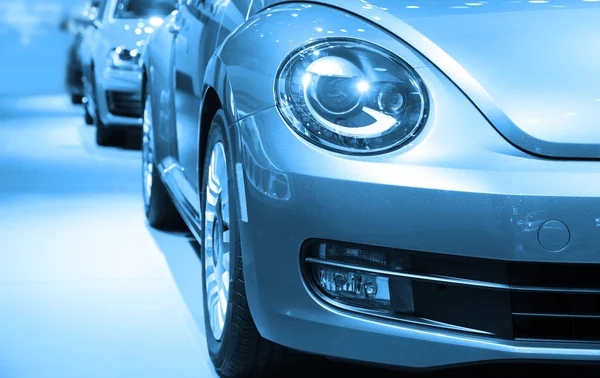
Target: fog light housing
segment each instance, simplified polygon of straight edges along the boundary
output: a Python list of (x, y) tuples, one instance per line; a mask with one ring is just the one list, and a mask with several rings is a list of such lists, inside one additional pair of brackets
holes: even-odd
[(394, 256), (385, 251), (372, 248), (368, 249), (332, 243), (320, 243), (311, 245), (306, 261), (312, 265), (310, 277), (313, 285), (326, 300), (333, 304), (390, 313), (410, 314), (414, 312), (414, 304), (411, 280), (387, 275), (386, 270), (397, 271), (406, 269), (408, 260), (398, 256)]
[(356, 305), (367, 308), (378, 308), (385, 309), (390, 307), (390, 302), (389, 283), (387, 277), (380, 277), (368, 274), (336, 268), (320, 266), (314, 266), (315, 280), (319, 288), (330, 297), (347, 303)]

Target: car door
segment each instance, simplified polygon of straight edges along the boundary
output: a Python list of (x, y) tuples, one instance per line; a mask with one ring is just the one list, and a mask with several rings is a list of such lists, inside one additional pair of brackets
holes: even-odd
[(176, 34), (173, 50), (174, 103), (175, 113), (176, 150), (172, 154), (183, 172), (184, 182), (178, 182), (179, 189), (196, 212), (200, 214), (199, 189), (199, 171), (198, 167), (199, 155), (199, 138), (200, 108), (203, 91), (203, 83), (204, 75), (208, 62), (214, 51), (219, 25), (218, 14), (215, 0), (184, 0), (180, 4), (175, 23), (175, 27), (171, 29)]
[(157, 28), (153, 34), (149, 37), (150, 42), (146, 46), (146, 56), (142, 58), (147, 60), (147, 68), (148, 72), (146, 72), (148, 82), (146, 89), (151, 94), (154, 120), (155, 155), (158, 164), (168, 157), (172, 157), (172, 151), (176, 150), (176, 143), (174, 147), (170, 147), (170, 143), (174, 143), (174, 139), (170, 138), (171, 135), (175, 135), (173, 118), (174, 114), (172, 106), (174, 96), (173, 91), (174, 86), (172, 83), (172, 54), (165, 52), (171, 52), (173, 44), (175, 43), (175, 35), (170, 31), (175, 25), (176, 12), (164, 18), (164, 24)]

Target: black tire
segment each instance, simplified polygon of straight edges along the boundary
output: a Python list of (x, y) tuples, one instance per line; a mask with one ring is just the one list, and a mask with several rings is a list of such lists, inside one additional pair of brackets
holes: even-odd
[[(149, 225), (154, 228), (167, 231), (181, 230), (185, 230), (185, 224), (181, 216), (175, 207), (169, 194), (164, 184), (161, 179), (156, 166), (156, 160), (153, 152), (152, 163), (154, 167), (151, 174), (152, 180), (152, 185), (148, 197), (148, 201), (144, 200), (145, 214)], [(145, 179), (146, 162), (144, 153), (145, 143), (146, 142), (142, 141), (142, 152), (143, 156), (142, 163), (142, 181), (143, 185), (142, 189), (144, 197), (146, 196)], [(151, 148), (154, 152), (154, 147), (152, 144)], [(144, 109), (146, 101), (143, 102)], [(145, 95), (147, 100), (149, 95)], [(149, 131), (153, 133), (153, 129)]]
[[(224, 321), (225, 325), (222, 337), (220, 341), (214, 337), (209, 318), (208, 300), (204, 294), (204, 314), (207, 344), (210, 357), (215, 368), (220, 376), (230, 378), (263, 377), (277, 376), (286, 363), (293, 363), (294, 354), (285, 348), (261, 337), (254, 323), (247, 301), (245, 288), (240, 239), (236, 181), (234, 174), (234, 162), (231, 150), (231, 145), (225, 134), (225, 118), (222, 110), (218, 110), (211, 124), (205, 154), (202, 177), (201, 204), (202, 214), (205, 214), (206, 204), (202, 199), (206, 198), (206, 191), (211, 154), (216, 143), (221, 142), (224, 147), (228, 174), (230, 222), (229, 228), (230, 238), (230, 278), (227, 311)], [(201, 259), (204, 264), (206, 254), (205, 243), (201, 241)], [(203, 268), (203, 294), (206, 293), (206, 274)], [(204, 235), (206, 227), (202, 227), (202, 239), (205, 240)]]
[(145, 207), (145, 214), (149, 225), (156, 229), (166, 231), (180, 231), (185, 230), (186, 226), (181, 216), (175, 207), (169, 194), (164, 184), (155, 169), (152, 175), (153, 184), (149, 203)]
[(97, 145), (102, 146), (112, 146), (117, 144), (117, 137), (115, 130), (112, 130), (103, 125), (97, 115), (96, 122), (96, 141)]
[(72, 94), (71, 97), (71, 103), (75, 105), (77, 105), (82, 104), (83, 96), (78, 94)]
[(122, 144), (118, 130), (113, 130), (102, 123), (98, 109), (98, 101), (97, 103), (98, 96), (96, 84), (95, 73), (94, 69), (92, 66), (91, 75), (91, 81), (92, 87), (91, 87), (94, 104), (95, 112), (94, 122), (96, 129), (96, 144), (100, 146), (113, 146)]
[(85, 123), (88, 125), (92, 125), (94, 124), (94, 120), (92, 116), (90, 114), (88, 110), (87, 105), (85, 105), (84, 108), (84, 115)]

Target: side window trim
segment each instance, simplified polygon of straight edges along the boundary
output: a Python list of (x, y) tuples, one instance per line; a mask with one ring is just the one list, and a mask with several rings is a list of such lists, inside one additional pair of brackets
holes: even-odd
[(101, 0), (101, 4), (98, 10), (98, 21), (100, 22), (104, 22), (106, 13), (107, 4), (109, 0)]

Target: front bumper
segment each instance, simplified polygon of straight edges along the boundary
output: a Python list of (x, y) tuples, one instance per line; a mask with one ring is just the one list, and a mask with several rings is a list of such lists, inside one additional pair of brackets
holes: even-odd
[[(257, 327), (264, 337), (291, 348), (342, 358), (408, 367), (423, 368), (499, 360), (600, 360), (600, 343), (583, 342), (520, 340), (419, 325), (369, 316), (336, 308), (320, 300), (307, 286), (303, 278), (300, 251), (305, 241), (312, 239), (332, 240), (459, 257), (474, 257), (502, 262), (575, 263), (596, 264), (600, 268), (600, 191), (600, 162), (544, 160), (527, 155), (507, 143), (456, 89), (437, 73), (422, 72), (436, 102), (435, 110), (422, 134), (410, 145), (390, 154), (368, 157), (351, 157), (328, 152), (306, 142), (288, 128), (274, 107), (242, 119), (229, 129), (236, 146), (236, 159), (243, 173), (240, 201), (241, 215), (241, 236), (248, 301)], [(540, 226), (549, 220), (558, 220), (568, 227), (568, 237), (551, 229), (540, 235)], [(562, 242), (568, 245), (554, 253), (545, 248)]]
[(96, 104), (101, 121), (106, 126), (133, 127), (141, 127), (142, 123), (142, 102), (141, 97), (142, 77), (140, 72), (116, 70), (108, 68), (100, 73), (96, 83), (97, 87), (97, 93)]

